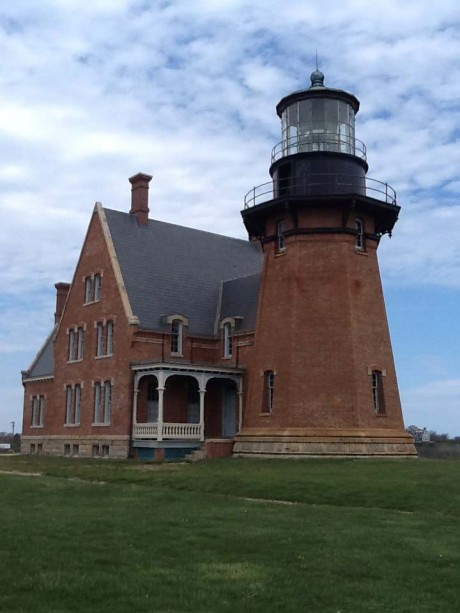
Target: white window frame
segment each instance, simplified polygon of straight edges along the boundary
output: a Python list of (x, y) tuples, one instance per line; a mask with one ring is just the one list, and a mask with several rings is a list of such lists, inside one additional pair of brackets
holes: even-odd
[(111, 409), (112, 389), (112, 385), (111, 381), (107, 380), (104, 382), (104, 386), (103, 409), (104, 407), (103, 422), (104, 424), (109, 425), (111, 420)]
[(85, 297), (84, 304), (89, 304), (94, 301), (93, 300), (93, 281), (91, 276), (87, 276), (84, 280), (85, 286)]
[(107, 321), (105, 328), (106, 336), (105, 350), (106, 349), (105, 355), (110, 356), (113, 354), (113, 340), (114, 324), (112, 320)]
[(233, 347), (231, 331), (232, 333), (232, 327), (230, 322), (225, 322), (222, 327), (223, 335), (223, 358), (231, 358), (233, 354)]
[(177, 318), (171, 321), (171, 355), (183, 356), (183, 321)]
[(104, 326), (103, 322), (98, 322), (96, 326), (96, 333), (97, 337), (96, 342), (96, 357), (100, 357), (104, 356)]
[(96, 273), (94, 276), (93, 283), (93, 301), (96, 302), (100, 300), (101, 290), (101, 282), (102, 278), (100, 273)]

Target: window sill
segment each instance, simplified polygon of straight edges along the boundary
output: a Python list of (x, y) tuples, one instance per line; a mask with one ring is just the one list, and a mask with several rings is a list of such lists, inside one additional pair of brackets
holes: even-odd
[(66, 423), (65, 422), (64, 427), (74, 428), (76, 428), (80, 427), (80, 423), (79, 422), (77, 423)]
[(179, 358), (183, 358), (184, 356), (184, 354), (183, 353), (175, 352), (171, 352), (171, 357)]
[(42, 429), (44, 427), (43, 424), (41, 425), (31, 425), (30, 428), (33, 429)]
[(79, 363), (83, 361), (83, 358), (79, 358), (81, 359), (69, 360), (68, 359), (67, 364)]
[(369, 255), (366, 250), (355, 248), (355, 253), (358, 255), (369, 257), (367, 256)]
[(272, 412), (270, 411), (263, 411), (259, 413), (259, 416), (270, 416), (270, 417), (272, 416)]
[(96, 424), (96, 422), (91, 424), (93, 425), (91, 426), (96, 427), (107, 427), (111, 425), (110, 422), (106, 423), (101, 423), (97, 422)]
[(274, 255), (275, 259), (277, 257), (280, 257), (286, 255), (287, 250), (285, 249), (281, 251), (276, 251)]
[(110, 354), (98, 355), (97, 355), (93, 358), (97, 360), (108, 358), (109, 358), (113, 357), (113, 353)]
[(232, 360), (233, 358), (233, 356), (231, 355), (227, 355), (229, 356), (222, 356), (222, 359), (225, 360)]
[(99, 299), (87, 302), (85, 302), (84, 301), (83, 306), (87, 306), (91, 305), (96, 304), (99, 302), (100, 302), (100, 297)]

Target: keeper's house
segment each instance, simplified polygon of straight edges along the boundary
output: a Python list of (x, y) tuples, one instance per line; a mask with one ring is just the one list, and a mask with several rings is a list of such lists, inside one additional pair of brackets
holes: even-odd
[(149, 174), (131, 176), (132, 194), (129, 214), (95, 205), (72, 283), (57, 283), (55, 325), (29, 369), (22, 373), (25, 393), (22, 452), (82, 456), (135, 457), (156, 460), (180, 459), (191, 453), (217, 457), (226, 455), (287, 456), (330, 455), (415, 455), (412, 437), (404, 429), (376, 253), (381, 236), (391, 233), (399, 212), (395, 194), (387, 184), (367, 178), (366, 146), (355, 138), (355, 118), (360, 102), (348, 92), (325, 87), (322, 73), (314, 71), (309, 88), (287, 95), (276, 107), (282, 123), (282, 142), (273, 149), (270, 169), (271, 181), (248, 192), (242, 214), (250, 240), (241, 240), (148, 219)]

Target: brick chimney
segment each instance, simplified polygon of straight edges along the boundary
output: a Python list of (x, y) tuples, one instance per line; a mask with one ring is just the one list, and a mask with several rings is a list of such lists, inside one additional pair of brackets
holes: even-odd
[(68, 293), (70, 289), (70, 283), (59, 282), (55, 284), (56, 292), (56, 308), (54, 318), (55, 316), (55, 325), (59, 322), (64, 308)]
[(132, 196), (130, 213), (135, 215), (135, 216), (139, 225), (147, 225), (149, 209), (148, 204), (148, 197), (149, 183), (153, 176), (142, 173), (139, 173), (129, 178), (129, 180), (132, 185)]

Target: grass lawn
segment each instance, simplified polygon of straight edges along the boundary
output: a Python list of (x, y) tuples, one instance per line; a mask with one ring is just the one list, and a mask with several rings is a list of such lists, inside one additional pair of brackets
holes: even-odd
[(444, 613), (460, 611), (460, 462), (456, 460), (219, 460), (188, 464), (155, 466), (142, 463), (21, 456), (0, 456), (0, 611), (16, 613), (130, 612), (181, 613), (186, 612), (381, 613)]

